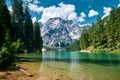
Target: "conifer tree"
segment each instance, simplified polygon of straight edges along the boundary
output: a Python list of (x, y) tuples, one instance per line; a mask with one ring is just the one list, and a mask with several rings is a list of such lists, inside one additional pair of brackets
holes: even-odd
[(96, 47), (96, 35), (95, 24), (93, 23), (91, 28), (89, 30), (89, 37), (88, 39), (91, 47), (92, 45), (95, 49)]
[(25, 10), (24, 13), (25, 11), (24, 16), (24, 45), (26, 49), (31, 50), (32, 48), (32, 44), (33, 40), (32, 42), (33, 38), (32, 40), (33, 34), (33, 24), (31, 18), (31, 16), (28, 11), (28, 7), (26, 6)]
[(88, 31), (85, 29), (84, 29), (81, 34), (80, 41), (80, 47), (81, 49), (85, 49), (88, 48), (89, 44), (88, 37)]
[(33, 30), (33, 42), (34, 50), (37, 51), (41, 51), (42, 47), (43, 47), (43, 43), (42, 38), (40, 34), (40, 27), (38, 22), (37, 21), (34, 23)]
[(12, 33), (12, 29), (13, 31), (11, 23), (11, 19), (9, 11), (7, 8), (6, 3), (5, 5), (5, 0), (0, 0), (0, 68), (6, 68), (11, 65), (14, 61), (14, 55), (11, 51), (10, 45), (11, 47), (12, 41), (11, 42), (12, 39), (11, 38), (13, 34)]
[(13, 10), (12, 15), (12, 25), (14, 26), (15, 30), (15, 36), (14, 34), (15, 38), (16, 42), (18, 38), (23, 41), (23, 36), (24, 32), (23, 34), (24, 28), (23, 24), (24, 22), (24, 15), (23, 11), (22, 0), (13, 0), (13, 5), (12, 6)]
[(7, 8), (6, 3), (5, 5), (5, 0), (0, 0), (0, 49), (5, 41), (5, 35), (7, 30), (12, 38), (13, 32), (14, 29), (12, 28), (11, 21), (11, 17), (8, 9)]

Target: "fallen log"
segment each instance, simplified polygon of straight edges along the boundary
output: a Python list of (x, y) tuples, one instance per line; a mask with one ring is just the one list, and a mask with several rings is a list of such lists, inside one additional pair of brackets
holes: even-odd
[(32, 75), (26, 71), (25, 70), (24, 68), (19, 65), (16, 64), (14, 65), (15, 69), (19, 70), (25, 74), (30, 77), (32, 77)]

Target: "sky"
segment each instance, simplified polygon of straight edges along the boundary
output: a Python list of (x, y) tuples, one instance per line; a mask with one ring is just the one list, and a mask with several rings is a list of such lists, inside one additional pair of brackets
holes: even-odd
[[(87, 24), (87, 23), (91, 24), (96, 22), (98, 16), (100, 16), (102, 19), (110, 14), (111, 9), (112, 11), (112, 7), (115, 8), (120, 7), (120, 0), (27, 0), (23, 0), (25, 5), (25, 2), (28, 1), (28, 6), (30, 13), (32, 17), (33, 22), (37, 19), (39, 21), (43, 23), (45, 23), (49, 18), (60, 17), (66, 20), (73, 20), (79, 23), (80, 24)], [(11, 12), (12, 10), (12, 8), (10, 3), (9, 1), (11, 0), (8, 0), (7, 4), (8, 6), (8, 8)]]

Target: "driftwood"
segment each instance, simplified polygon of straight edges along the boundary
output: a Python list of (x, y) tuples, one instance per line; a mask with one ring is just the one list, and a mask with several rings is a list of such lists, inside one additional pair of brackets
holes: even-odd
[(26, 71), (25, 70), (24, 68), (19, 65), (16, 64), (14, 65), (15, 69), (19, 70), (25, 74), (30, 77), (32, 77), (32, 75)]

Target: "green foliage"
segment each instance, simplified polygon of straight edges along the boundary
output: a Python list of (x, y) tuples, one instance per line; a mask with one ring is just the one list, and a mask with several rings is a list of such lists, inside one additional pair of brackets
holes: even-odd
[(105, 24), (105, 28), (106, 32), (105, 31), (107, 38), (106, 36), (108, 45), (109, 48), (116, 48), (117, 41), (118, 43), (120, 40), (120, 8), (116, 8), (118, 9), (113, 10), (110, 15), (109, 17), (109, 21), (108, 19), (106, 26)]
[(49, 46), (45, 45), (43, 46), (47, 51), (50, 50), (59, 50), (59, 48), (53, 46)]
[[(24, 8), (22, 4), (23, 4), (22, 0), (13, 0), (13, 4), (12, 7), (13, 9), (11, 21), (13, 26), (14, 26), (15, 31), (14, 32), (14, 37), (16, 42), (19, 38), (22, 44), (22, 48), (23, 48), (22, 50), (26, 52), (30, 52), (36, 50), (40, 50), (41, 52), (42, 47), (42, 43), (43, 45), (42, 40), (40, 34), (40, 29), (39, 27), (35, 29), (34, 30), (33, 24), (31, 19), (31, 15), (29, 13), (27, 5), (26, 5)], [(39, 26), (39, 22), (38, 24), (35, 24), (35, 26)]]
[(22, 0), (13, 0), (13, 2), (12, 9), (13, 7), (12, 17), (11, 21), (13, 26), (14, 26), (15, 31), (14, 34), (15, 40), (16, 42), (19, 38), (22, 44), (23, 42), (22, 46), (23, 44), (22, 48), (23, 48), (22, 50), (26, 52), (30, 52), (36, 50), (37, 50), (41, 51), (42, 47), (42, 39), (40, 33), (39, 23), (38, 23), (34, 25), (36, 27), (33, 27), (33, 24), (31, 19), (31, 15), (29, 13), (27, 5), (26, 5), (24, 8), (22, 4), (23, 4)]
[(91, 28), (89, 30), (89, 35), (88, 40), (91, 46), (93, 46), (95, 48), (96, 47), (95, 42), (96, 44), (96, 39), (95, 35), (96, 33), (95, 28), (95, 24), (93, 24)]
[[(92, 50), (96, 50), (96, 49), (101, 52), (106, 52), (103, 50), (108, 49), (110, 49), (110, 51), (118, 53), (120, 48), (120, 42), (119, 44), (120, 40), (120, 8), (119, 8), (112, 10), (109, 16), (103, 19), (102, 20), (99, 16), (96, 23), (92, 25), (93, 26), (89, 29), (88, 34), (89, 34), (88, 36), (88, 40), (86, 37), (87, 35), (84, 34), (87, 33), (87, 32), (83, 31), (81, 35), (80, 42), (81, 49), (87, 49), (87, 48)], [(85, 46), (88, 41), (89, 45), (90, 46)], [(104, 51), (101, 51), (102, 50)]]
[(6, 68), (11, 65), (14, 61), (14, 57), (9, 51), (7, 47), (2, 47), (1, 51), (0, 52), (0, 68)]
[(37, 21), (34, 23), (33, 30), (33, 46), (35, 51), (40, 51), (40, 53), (43, 46), (43, 43), (42, 38), (40, 34), (40, 27), (38, 22)]
[(33, 38), (33, 24), (31, 18), (31, 16), (28, 11), (28, 7), (25, 8), (24, 17), (24, 40), (23, 38), (24, 45), (24, 49), (30, 51), (33, 49), (32, 45), (33, 41), (32, 36)]
[(9, 67), (14, 61), (15, 59), (15, 54), (16, 52), (20, 52), (21, 46), (20, 40), (19, 40), (16, 42), (11, 42), (10, 36), (9, 35), (7, 31), (6, 36), (5, 40), (6, 38), (5, 42), (6, 41), (1, 49), (0, 54), (0, 69), (3, 68), (1, 69)]
[(105, 41), (104, 40), (105, 35), (104, 34), (104, 29), (105, 31), (104, 26), (104, 21), (100, 19), (102, 18), (98, 17), (98, 19), (95, 25), (94, 23), (91, 28), (89, 30), (89, 38), (88, 38), (90, 45), (94, 46), (94, 48), (96, 48), (102, 45), (102, 43), (103, 45)]
[(80, 41), (79, 40), (77, 41), (71, 45), (66, 48), (66, 50), (76, 51), (80, 51)]
[(13, 42), (12, 44), (10, 36), (8, 30), (6, 33), (5, 40), (5, 44), (4, 42), (2, 49), (1, 47), (0, 56), (0, 69), (7, 68), (8, 67), (14, 62), (15, 58), (15, 52), (17, 52), (20, 48), (20, 41), (18, 40), (17, 42)]
[(113, 50), (111, 53), (115, 54), (113, 53), (117, 54), (120, 54), (120, 49), (116, 49), (118, 50)]
[(11, 28), (11, 23), (10, 22), (11, 18), (10, 20), (10, 15), (6, 5), (5, 2), (5, 0), (0, 0), (0, 49), (5, 41), (5, 34), (7, 30), (9, 31), (13, 30)]
[(117, 42), (116, 47), (118, 49), (120, 49), (120, 42)]
[(12, 34), (13, 30), (12, 32), (13, 28), (11, 25), (11, 20), (10, 22), (11, 19), (10, 14), (5, 3), (5, 0), (0, 0), (0, 68), (6, 68), (14, 62), (14, 55), (11, 51), (10, 44), (11, 46), (11, 41), (13, 36), (13, 32)]
[(22, 50), (33, 50), (32, 43), (33, 45), (33, 26), (30, 14), (29, 13), (27, 8), (24, 9), (22, 4), (22, 0), (13, 0), (13, 11), (11, 16), (7, 7), (5, 3), (5, 0), (0, 0), (0, 68), (5, 67), (7, 67), (13, 63), (15, 58), (14, 59), (15, 53), (19, 53), (24, 51)]
[(92, 53), (110, 53), (112, 51), (109, 49), (98, 49), (100, 50), (97, 49), (95, 50), (91, 50)]
[(85, 49), (88, 48), (89, 44), (88, 37), (88, 31), (85, 29), (84, 29), (81, 34), (80, 41), (80, 47), (81, 49)]
[(23, 22), (24, 24), (24, 14), (22, 4), (22, 0), (13, 0), (12, 10), (13, 8), (12, 17), (12, 25), (14, 26), (15, 30), (15, 35), (14, 36), (16, 41), (18, 38), (23, 41), (24, 29)]
[(23, 45), (19, 39), (18, 38), (17, 42), (12, 42), (11, 46), (10, 44), (10, 49), (12, 53), (19, 53), (23, 51), (22, 45), (23, 47)]

